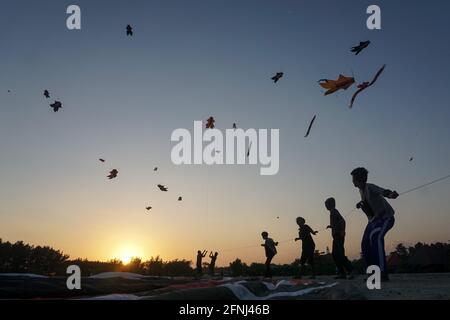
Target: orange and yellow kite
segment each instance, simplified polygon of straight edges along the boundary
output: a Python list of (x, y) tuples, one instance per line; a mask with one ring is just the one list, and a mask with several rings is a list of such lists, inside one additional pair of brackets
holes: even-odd
[(333, 93), (341, 89), (342, 89), (346, 90), (355, 83), (355, 79), (352, 77), (347, 77), (341, 74), (340, 74), (337, 80), (335, 80), (323, 79), (319, 80), (319, 83), (323, 88), (328, 89), (325, 93), (324, 95), (328, 95)]

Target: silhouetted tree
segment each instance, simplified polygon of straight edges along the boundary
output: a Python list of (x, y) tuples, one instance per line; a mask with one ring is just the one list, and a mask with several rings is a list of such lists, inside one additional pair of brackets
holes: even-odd
[(53, 248), (47, 246), (43, 247), (39, 246), (35, 247), (24, 243), (23, 241), (19, 241), (13, 244), (9, 242), (3, 242), (0, 238), (0, 272), (8, 272), (21, 273), (30, 272), (44, 274), (53, 274), (58, 272), (61, 266), (69, 257), (58, 250), (54, 250)]
[(179, 260), (178, 259), (164, 263), (164, 274), (168, 276), (190, 276), (194, 275), (194, 271), (191, 267), (192, 261), (183, 260)]
[(241, 261), (240, 259), (236, 259), (234, 262), (230, 263), (229, 268), (232, 276), (243, 276), (248, 268), (246, 264)]
[(144, 266), (148, 275), (156, 276), (160, 276), (164, 275), (164, 264), (162, 259), (158, 256), (156, 258), (152, 258), (144, 263)]
[[(265, 264), (261, 263), (251, 263), (247, 270), (246, 275), (251, 276), (262, 276), (264, 275), (266, 271), (266, 267)], [(276, 272), (275, 267), (273, 271), (272, 269), (272, 272), (275, 276)]]
[(134, 257), (132, 258), (131, 258), (130, 262), (123, 267), (123, 271), (128, 272), (141, 274), (144, 273), (144, 265), (145, 265), (139, 257)]
[(403, 260), (407, 258), (408, 256), (408, 249), (401, 243), (400, 243), (396, 246), (395, 251), (395, 252), (399, 257), (399, 258)]

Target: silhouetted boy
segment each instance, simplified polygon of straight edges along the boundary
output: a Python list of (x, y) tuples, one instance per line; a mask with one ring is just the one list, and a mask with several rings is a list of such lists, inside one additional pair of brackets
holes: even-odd
[(368, 173), (367, 169), (361, 167), (354, 169), (351, 173), (354, 186), (358, 188), (361, 196), (361, 201), (355, 206), (359, 209), (362, 209), (367, 216), (369, 220), (364, 232), (361, 246), (363, 257), (367, 266), (374, 265), (379, 266), (382, 273), (382, 280), (387, 281), (389, 280), (386, 264), (386, 258), (384, 244), (384, 238), (387, 232), (393, 227), (395, 222), (394, 215), (394, 210), (385, 198), (395, 199), (399, 196), (397, 192), (382, 188), (373, 184), (367, 183)]
[(299, 237), (295, 239), (295, 241), (302, 240), (302, 252), (300, 260), (300, 265), (299, 272), (296, 278), (301, 278), (303, 273), (304, 265), (308, 262), (312, 269), (312, 274), (311, 278), (315, 278), (314, 260), (315, 244), (313, 239), (311, 235), (316, 235), (318, 231), (313, 231), (309, 226), (305, 224), (305, 219), (301, 217), (297, 217), (296, 221), (299, 227)]
[(212, 277), (214, 274), (215, 264), (218, 256), (218, 252), (215, 252), (214, 255), (212, 251), (211, 251), (209, 256), (211, 260), (209, 266), (209, 272)]
[(351, 263), (345, 255), (345, 247), (344, 249), (346, 223), (344, 219), (336, 208), (335, 198), (329, 198), (325, 201), (325, 205), (328, 211), (330, 211), (330, 225), (326, 228), (331, 228), (332, 238), (333, 238), (332, 253), (333, 259), (336, 265), (338, 271), (338, 275), (335, 279), (346, 279), (348, 274), (349, 279), (353, 278), (352, 274), (353, 268)]
[(202, 259), (206, 256), (207, 252), (205, 249), (202, 253), (199, 249), (197, 253), (196, 268), (196, 272), (198, 276), (201, 276), (202, 274)]
[(274, 242), (274, 240), (268, 237), (268, 233), (264, 231), (264, 232), (261, 233), (262, 238), (265, 240), (265, 243), (260, 245), (265, 248), (266, 262), (265, 261), (266, 270), (265, 277), (270, 278), (272, 278), (272, 274), (270, 265), (273, 258), (277, 253), (276, 247), (278, 244), (278, 242)]

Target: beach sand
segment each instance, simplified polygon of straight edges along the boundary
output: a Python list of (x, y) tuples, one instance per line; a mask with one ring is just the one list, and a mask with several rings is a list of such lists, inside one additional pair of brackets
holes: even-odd
[[(4, 276), (0, 275), (0, 299), (91, 299), (132, 300), (136, 299), (177, 300), (181, 299), (206, 300), (237, 299), (229, 289), (222, 286), (223, 283), (235, 285), (237, 281), (248, 280), (251, 288), (265, 289), (267, 281), (262, 279), (247, 279), (243, 278), (235, 279), (230, 278), (225, 281), (207, 279), (195, 280), (190, 278), (126, 277), (108, 277), (82, 278), (82, 290), (67, 290), (65, 277), (53, 277), (47, 278), (18, 276), (14, 275)], [(288, 298), (286, 299), (307, 300), (412, 300), (418, 299), (450, 300), (450, 273), (441, 273), (439, 274), (392, 274), (390, 282), (382, 282), (381, 290), (369, 290), (362, 275), (350, 280), (336, 280), (331, 276), (320, 276), (309, 284), (307, 279), (305, 289), (315, 285), (327, 288)], [(274, 278), (271, 282), (275, 285), (283, 280), (289, 280), (289, 278)]]

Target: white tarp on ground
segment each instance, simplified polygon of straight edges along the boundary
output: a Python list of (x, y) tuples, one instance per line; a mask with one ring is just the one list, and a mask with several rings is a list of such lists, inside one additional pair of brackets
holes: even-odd
[[(328, 284), (324, 282), (298, 282), (287, 280), (283, 280), (279, 281), (275, 284), (267, 282), (262, 282), (258, 283), (243, 280), (237, 282), (218, 285), (216, 288), (220, 287), (224, 287), (231, 291), (236, 298), (240, 300), (254, 300), (287, 299), (304, 295), (325, 289), (331, 288), (339, 284), (335, 282)], [(84, 298), (84, 300), (136, 300), (149, 298), (144, 296), (138, 296), (131, 294), (112, 294), (101, 296), (88, 298)], [(197, 290), (202, 290), (202, 288), (194, 288)], [(207, 288), (203, 288), (208, 290), (212, 287)], [(153, 297), (157, 299), (158, 295)], [(185, 292), (188, 289), (184, 289)]]
[(0, 273), (0, 278), (1, 276), (14, 277), (22, 277), (39, 278), (49, 278), (46, 276), (40, 275), (28, 273)]
[[(339, 283), (333, 283), (325, 285), (321, 282), (319, 286), (312, 286), (305, 289), (304, 285), (300, 287), (297, 285), (287, 280), (282, 280), (275, 285), (271, 283), (262, 283), (267, 287), (267, 292), (262, 293), (257, 295), (244, 285), (247, 281), (240, 281), (235, 283), (222, 285), (220, 286), (225, 287), (232, 291), (235, 296), (240, 300), (267, 300), (277, 298), (283, 298), (296, 297), (308, 294), (316, 291), (333, 287)], [(289, 288), (289, 290), (284, 290), (284, 288)], [(298, 290), (294, 288), (294, 287), (298, 287)]]

